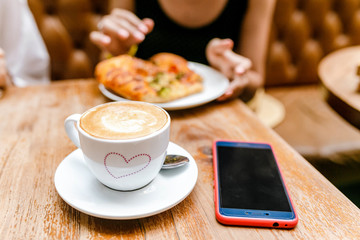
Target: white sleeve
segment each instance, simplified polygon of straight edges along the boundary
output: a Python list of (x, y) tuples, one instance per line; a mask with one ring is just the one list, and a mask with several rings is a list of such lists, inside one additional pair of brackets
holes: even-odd
[(49, 56), (47, 50), (39, 32), (32, 14), (27, 4), (27, 0), (0, 0), (0, 46), (5, 52), (5, 56), (7, 63), (8, 70), (15, 85), (21, 87), (31, 85), (49, 83)]

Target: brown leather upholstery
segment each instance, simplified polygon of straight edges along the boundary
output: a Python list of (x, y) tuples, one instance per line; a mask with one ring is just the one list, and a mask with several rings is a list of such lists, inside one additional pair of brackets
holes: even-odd
[(317, 67), (320, 60), (323, 56), (331, 52), (340, 48), (352, 45), (360, 44), (360, 0), (277, 0), (273, 23), (268, 56), (266, 86), (291, 84), (318, 83), (317, 72)]
[(97, 0), (28, 0), (29, 4), (46, 45), (51, 59), (51, 76), (52, 80), (74, 78), (84, 78), (93, 77), (93, 70), (95, 65), (98, 61), (100, 52), (98, 48), (89, 41), (89, 33), (96, 28), (98, 19), (107, 12), (107, 1)]
[[(334, 50), (351, 45), (360, 44), (360, 0), (278, 0), (275, 11), (268, 55), (266, 85), (271, 86), (275, 85), (312, 83), (317, 82), (317, 66), (321, 58), (326, 54)], [(107, 12), (108, 0), (29, 0), (29, 4), (50, 53), (53, 79), (80, 78), (92, 77), (94, 66), (99, 58), (99, 51), (89, 40), (88, 34), (96, 27), (96, 23), (100, 16)]]

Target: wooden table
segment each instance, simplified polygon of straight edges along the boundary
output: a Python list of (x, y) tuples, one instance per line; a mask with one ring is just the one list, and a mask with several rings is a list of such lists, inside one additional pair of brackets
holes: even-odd
[(356, 127), (360, 129), (360, 77), (358, 73), (360, 66), (360, 46), (354, 46), (341, 49), (331, 53), (322, 60), (319, 65), (318, 72), (320, 78), (326, 90), (326, 100), (333, 108), (336, 111), (344, 118)]
[[(192, 109), (169, 112), (172, 118), (171, 141), (181, 146), (191, 153), (198, 165), (199, 175), (195, 188), (187, 198), (171, 209), (154, 216), (133, 220), (106, 220), (89, 216), (74, 209), (64, 202), (56, 191), (54, 184), (54, 174), (59, 163), (76, 148), (67, 137), (63, 126), (64, 118), (73, 113), (80, 113), (93, 106), (108, 101), (101, 94), (94, 80), (71, 80), (54, 83), (50, 85), (24, 88), (9, 88), (0, 102), (0, 220), (0, 239), (360, 239), (360, 210), (274, 132), (260, 123), (249, 109), (241, 102), (237, 100), (225, 103), (212, 103)], [(299, 216), (299, 225), (294, 229), (288, 230), (227, 226), (219, 224), (215, 218), (213, 196), (213, 175), (211, 145), (214, 138), (223, 138), (236, 140), (270, 142), (278, 158), (286, 182)]]
[(284, 120), (278, 125), (274, 129), (282, 138), (334, 184), (339, 186), (343, 186), (360, 182), (360, 131), (339, 115), (324, 99), (324, 88), (319, 84), (314, 85), (292, 86), (286, 86), (266, 89), (266, 93), (276, 98), (284, 104), (286, 114)]

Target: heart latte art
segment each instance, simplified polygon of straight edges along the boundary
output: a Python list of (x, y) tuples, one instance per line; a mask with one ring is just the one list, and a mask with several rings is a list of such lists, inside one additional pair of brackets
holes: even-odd
[(83, 115), (80, 120), (80, 126), (84, 131), (93, 136), (99, 138), (117, 140), (129, 139), (141, 137), (148, 135), (159, 130), (165, 125), (168, 120), (164, 110), (156, 106), (148, 104), (144, 104), (136, 102), (117, 102), (115, 103), (101, 105), (90, 110)]

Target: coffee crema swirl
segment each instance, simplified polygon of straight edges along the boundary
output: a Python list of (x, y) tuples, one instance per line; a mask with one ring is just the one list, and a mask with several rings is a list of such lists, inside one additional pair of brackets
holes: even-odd
[(99, 138), (115, 140), (119, 140), (143, 137), (159, 130), (167, 123), (168, 118), (165, 112), (160, 108), (153, 105), (134, 102), (117, 102), (103, 105), (90, 109), (88, 112), (84, 113), (80, 120), (80, 126), (84, 131), (93, 136)]

